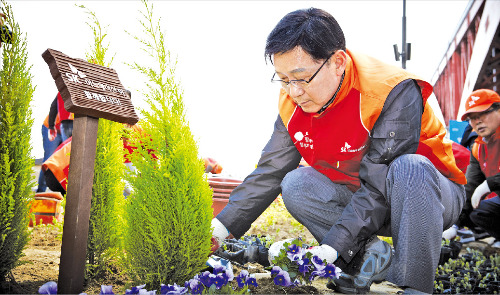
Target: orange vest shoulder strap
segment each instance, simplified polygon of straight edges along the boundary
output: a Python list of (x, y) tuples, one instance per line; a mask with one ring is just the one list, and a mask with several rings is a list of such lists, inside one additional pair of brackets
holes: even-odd
[(476, 141), (473, 145), (472, 150), (472, 154), (479, 162), (479, 145)]

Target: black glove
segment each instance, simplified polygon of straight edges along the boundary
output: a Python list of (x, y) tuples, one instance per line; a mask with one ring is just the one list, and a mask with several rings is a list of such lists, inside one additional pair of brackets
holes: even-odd
[(268, 249), (262, 243), (260, 239), (254, 236), (245, 236), (243, 240), (230, 239), (226, 239), (223, 244), (214, 254), (218, 256), (243, 265), (249, 262), (252, 263), (258, 263), (265, 267), (270, 265), (268, 259)]

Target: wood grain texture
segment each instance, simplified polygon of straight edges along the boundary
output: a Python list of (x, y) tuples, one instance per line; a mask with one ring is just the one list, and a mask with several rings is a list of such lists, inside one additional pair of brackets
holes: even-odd
[(102, 118), (118, 122), (134, 125), (139, 120), (131, 100), (120, 81), (117, 72), (113, 69), (87, 62), (81, 59), (72, 58), (59, 51), (51, 49), (47, 49), (42, 55), (48, 66), (57, 88), (63, 99), (65, 108), (70, 112), (91, 116), (97, 118)]

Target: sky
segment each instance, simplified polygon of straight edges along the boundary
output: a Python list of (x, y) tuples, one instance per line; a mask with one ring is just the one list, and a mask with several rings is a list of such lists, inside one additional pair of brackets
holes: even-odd
[[(213, 158), (223, 166), (223, 174), (242, 179), (255, 168), (263, 148), (271, 136), (278, 113), (278, 87), (269, 82), (275, 69), (264, 58), (265, 41), (268, 35), (281, 18), (291, 11), (311, 7), (321, 8), (332, 14), (343, 29), (348, 49), (365, 53), (392, 65), (401, 66), (401, 61), (395, 61), (393, 44), (397, 44), (401, 51), (403, 0), (379, 1), (337, 1), (152, 1), (154, 18), (160, 18), (160, 25), (165, 35), (165, 47), (177, 61), (176, 76), (182, 88), (187, 120), (198, 145), (200, 156)], [(58, 50), (73, 58), (85, 58), (85, 53), (90, 51), (93, 41), (92, 31), (86, 22), (92, 22), (82, 5), (94, 12), (107, 34), (104, 42), (109, 44), (108, 55), (114, 57), (110, 67), (116, 70), (123, 86), (132, 91), (132, 102), (136, 108), (146, 108), (143, 92), (147, 88), (138, 73), (126, 64), (147, 62), (146, 54), (140, 50), (140, 44), (131, 36), (143, 34), (139, 23), (144, 7), (140, 1), (37, 1), (18, 0), (6, 2), (12, 5), (15, 19), (26, 34), (28, 46), (28, 60), (36, 88), (33, 99), (34, 124), (32, 134), (33, 154), (35, 158), (43, 158), (41, 127), (58, 90), (41, 55), (48, 48)], [(432, 0), (406, 0), (406, 41), (411, 44), (411, 60), (406, 62), (406, 69), (430, 81), (446, 51), (469, 0)]]

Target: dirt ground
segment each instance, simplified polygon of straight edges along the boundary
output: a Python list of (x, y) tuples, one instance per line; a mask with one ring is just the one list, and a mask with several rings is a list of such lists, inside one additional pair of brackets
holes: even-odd
[[(58, 277), (61, 245), (61, 234), (58, 228), (54, 226), (38, 226), (30, 229), (31, 233), (31, 239), (23, 253), (25, 256), (21, 260), (29, 262), (13, 269), (12, 273), (12, 277), (0, 293), (11, 294), (37, 294), (40, 286), (49, 281), (57, 281)], [(275, 287), (268, 274), (258, 274), (257, 281), (260, 287), (258, 293), (273, 293), (290, 294), (294, 293), (311, 294), (327, 294), (333, 292), (326, 288), (326, 280), (318, 279), (314, 281), (312, 287), (294, 290), (287, 288), (283, 289), (279, 289)], [(103, 284), (110, 284), (114, 286), (113, 290), (116, 292), (123, 287), (125, 283), (120, 275), (117, 275), (113, 278), (109, 278), (104, 282), (94, 282), (84, 287), (84, 292), (91, 294), (98, 294), (100, 285)], [(387, 282), (379, 284), (374, 284), (371, 289), (371, 293), (376, 294), (395, 294), (399, 289)], [(296, 235), (297, 227), (290, 224), (291, 222), (274, 225), (280, 228), (278, 238), (287, 238)], [(253, 264), (254, 272), (260, 273), (264, 272), (263, 268)], [(252, 232), (255, 233), (259, 231), (253, 229)], [(237, 265), (234, 270), (238, 270)]]

